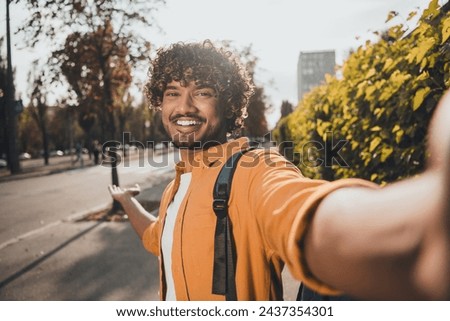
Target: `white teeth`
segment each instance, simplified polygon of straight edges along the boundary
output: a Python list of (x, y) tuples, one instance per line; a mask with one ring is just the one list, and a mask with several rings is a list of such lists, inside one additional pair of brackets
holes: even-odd
[(199, 121), (191, 120), (177, 120), (176, 123), (177, 125), (184, 126), (191, 126), (200, 124), (200, 122)]

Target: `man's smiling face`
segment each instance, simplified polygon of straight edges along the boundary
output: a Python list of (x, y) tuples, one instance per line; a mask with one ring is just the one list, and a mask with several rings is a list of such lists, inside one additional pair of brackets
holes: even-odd
[(226, 140), (226, 124), (224, 114), (218, 105), (218, 99), (216, 91), (212, 88), (198, 86), (193, 82), (188, 83), (186, 87), (175, 81), (168, 83), (163, 95), (162, 106), (162, 121), (165, 129), (171, 138), (175, 146), (180, 147), (192, 148), (202, 146), (211, 143), (224, 143)]

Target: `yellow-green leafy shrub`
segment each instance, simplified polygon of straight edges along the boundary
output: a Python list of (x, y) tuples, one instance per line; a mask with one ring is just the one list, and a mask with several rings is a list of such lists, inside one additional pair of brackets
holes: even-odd
[[(341, 78), (327, 76), (326, 83), (314, 89), (303, 98), (294, 112), (280, 122), (274, 133), (276, 140), (291, 140), (294, 144), (298, 166), (306, 176), (317, 178), (334, 179), (350, 177), (360, 177), (380, 183), (390, 182), (420, 172), (424, 167), (426, 157), (425, 152), (426, 134), (429, 121), (438, 101), (446, 89), (450, 87), (450, 14), (448, 10), (448, 3), (441, 9), (437, 0), (432, 0), (429, 6), (423, 13), (415, 29), (407, 34), (403, 25), (396, 25), (384, 33), (378, 42), (373, 43), (368, 41), (349, 56), (340, 68)], [(346, 164), (329, 161), (324, 152), (340, 141), (347, 141), (346, 145), (340, 150), (338, 159), (344, 160)]]

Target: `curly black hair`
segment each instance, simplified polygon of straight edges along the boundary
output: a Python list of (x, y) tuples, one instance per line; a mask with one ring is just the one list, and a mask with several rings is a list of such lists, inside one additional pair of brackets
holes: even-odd
[(172, 81), (179, 81), (182, 86), (187, 86), (192, 80), (199, 86), (206, 86), (215, 89), (218, 95), (219, 108), (225, 108), (227, 132), (230, 134), (243, 127), (244, 120), (247, 116), (247, 107), (250, 98), (254, 92), (254, 86), (251, 78), (244, 67), (233, 53), (223, 48), (217, 48), (209, 39), (201, 43), (176, 43), (167, 48), (159, 49), (155, 58), (151, 62), (149, 70), (149, 80), (145, 85), (145, 91), (152, 108), (158, 110), (161, 106), (164, 92), (168, 84)]

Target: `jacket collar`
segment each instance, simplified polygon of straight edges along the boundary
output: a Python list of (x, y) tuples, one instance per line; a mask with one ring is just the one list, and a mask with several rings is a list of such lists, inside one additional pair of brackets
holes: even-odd
[(223, 144), (216, 145), (204, 150), (198, 151), (195, 156), (192, 162), (191, 166), (186, 166), (187, 160), (183, 160), (179, 161), (175, 166), (176, 174), (172, 188), (170, 194), (170, 200), (172, 200), (178, 189), (180, 184), (180, 176), (187, 172), (187, 167), (191, 167), (193, 172), (197, 169), (210, 167), (215, 166), (219, 166), (225, 163), (228, 158), (235, 153), (241, 150), (248, 148), (250, 144), (248, 138), (242, 137)]
[[(204, 168), (213, 166), (217, 161), (222, 160), (219, 164), (223, 164), (230, 156), (239, 151), (245, 149), (249, 147), (249, 141), (247, 137), (242, 137), (237, 139), (229, 141), (223, 144), (219, 144), (211, 147), (207, 149), (198, 151), (189, 165), (191, 165), (193, 170), (197, 168)], [(175, 168), (177, 173), (177, 176), (186, 172), (187, 164), (186, 165), (187, 160), (182, 159), (181, 161), (177, 163)]]

